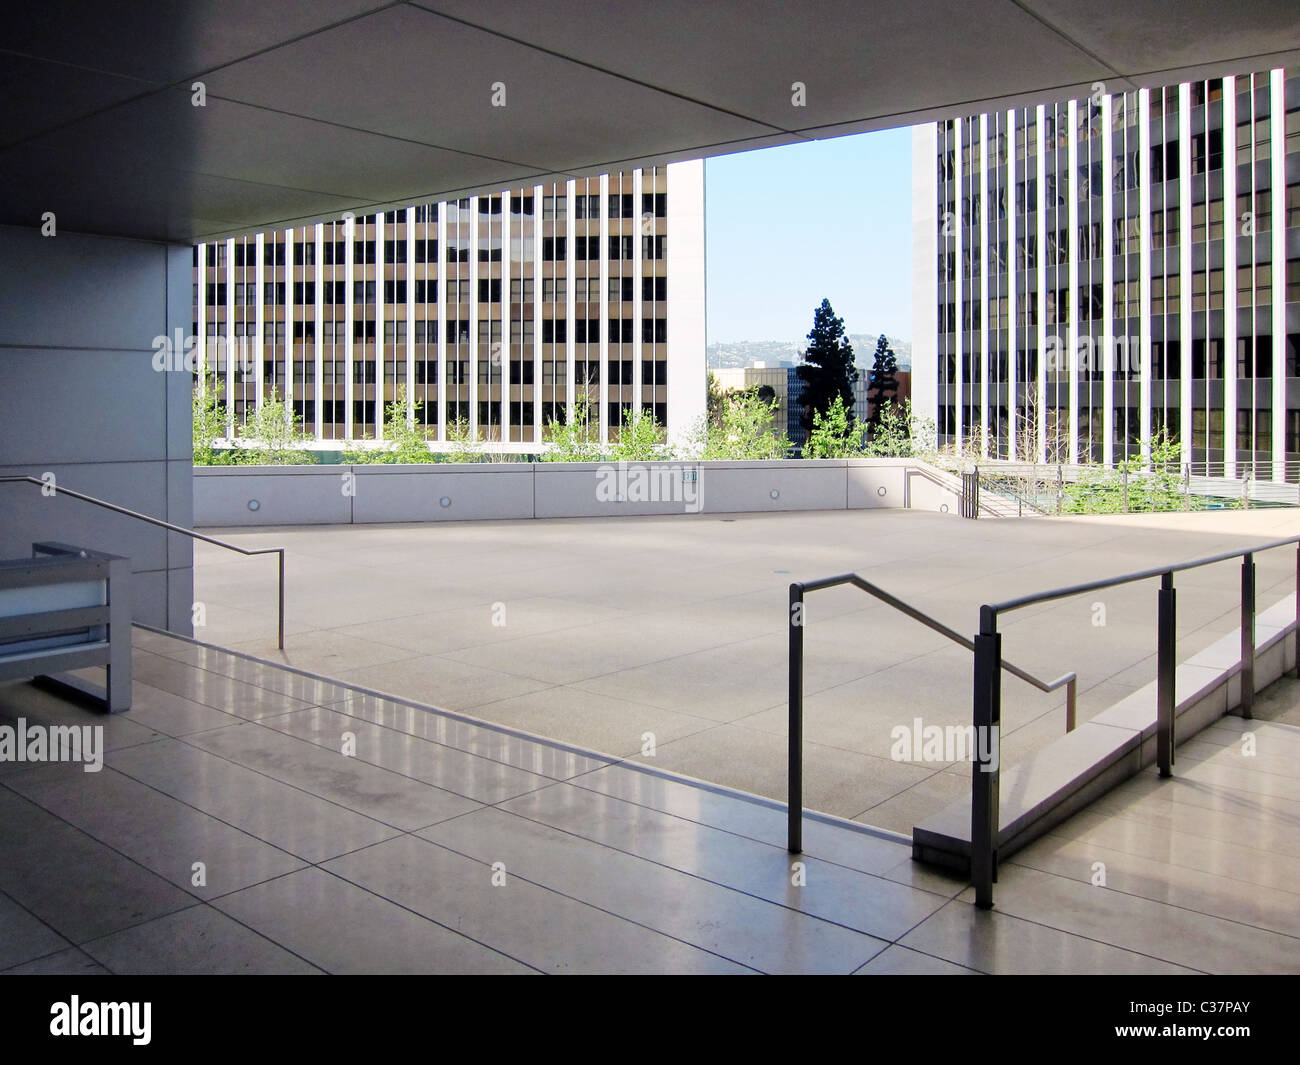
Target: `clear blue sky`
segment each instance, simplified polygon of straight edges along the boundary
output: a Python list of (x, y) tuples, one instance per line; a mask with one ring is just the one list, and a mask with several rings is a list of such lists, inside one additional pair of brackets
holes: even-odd
[(911, 130), (904, 128), (706, 159), (707, 331), (709, 343), (754, 340), (802, 341), (811, 327), (815, 308), (827, 297), (849, 333), (880, 333), (911, 340)]

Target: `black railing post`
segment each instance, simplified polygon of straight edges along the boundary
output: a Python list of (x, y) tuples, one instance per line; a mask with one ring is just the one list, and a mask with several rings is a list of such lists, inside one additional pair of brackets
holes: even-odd
[(284, 651), (284, 614), (285, 592), (285, 553), (283, 548), (277, 550), (278, 558), (278, 647), (280, 651)]
[(1297, 546), (1295, 593), (1296, 624), (1295, 629), (1296, 641), (1293, 674), (1294, 678), (1300, 678), (1300, 545)]
[(1243, 556), (1241, 575), (1241, 626), (1240, 705), (1243, 719), (1253, 718), (1255, 649), (1255, 564), (1251, 552)]
[(788, 731), (788, 851), (799, 854), (802, 850), (802, 771), (803, 767), (802, 744), (803, 625), (804, 621), (804, 591), (801, 584), (792, 583), (789, 588), (789, 653), (788, 704), (789, 712)]
[(1175, 676), (1176, 664), (1176, 597), (1172, 572), (1166, 572), (1162, 577), (1158, 596), (1157, 677), (1157, 759), (1160, 777), (1171, 776), (1174, 759)]
[(997, 615), (989, 606), (981, 607), (980, 631), (974, 641), (974, 681), (973, 720), (976, 750), (972, 768), (971, 845), (971, 882), (975, 889), (977, 908), (988, 909), (993, 906), (993, 884), (996, 880), (999, 809), (1001, 638), (997, 631)]

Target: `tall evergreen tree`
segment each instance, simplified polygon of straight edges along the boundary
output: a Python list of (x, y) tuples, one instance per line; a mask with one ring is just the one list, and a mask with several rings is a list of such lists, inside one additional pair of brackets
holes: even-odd
[(841, 398), (845, 407), (851, 411), (853, 406), (853, 387), (858, 377), (852, 347), (845, 332), (843, 320), (835, 315), (828, 299), (824, 299), (815, 312), (813, 328), (807, 336), (810, 343), (796, 372), (803, 385), (801, 424), (808, 433), (814, 428), (814, 413), (827, 414), (837, 396)]
[(898, 368), (895, 354), (889, 344), (886, 336), (882, 334), (878, 339), (872, 367), (870, 372), (868, 393), (869, 411), (868, 423), (874, 429), (880, 422), (882, 410), (886, 405), (897, 401), (899, 383), (896, 376)]

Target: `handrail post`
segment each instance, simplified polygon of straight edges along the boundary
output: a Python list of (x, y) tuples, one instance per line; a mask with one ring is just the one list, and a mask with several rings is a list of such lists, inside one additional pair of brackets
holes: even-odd
[(789, 588), (789, 606), (788, 627), (789, 631), (788, 726), (788, 851), (796, 854), (802, 852), (802, 773), (803, 765), (802, 742), (803, 629), (804, 617), (804, 591), (801, 584), (792, 582)]
[(1240, 705), (1243, 719), (1253, 718), (1255, 649), (1255, 565), (1252, 553), (1246, 553), (1243, 557), (1241, 576), (1241, 622)]
[(1295, 629), (1296, 641), (1294, 666), (1292, 674), (1295, 678), (1300, 678), (1300, 545), (1297, 546), (1295, 593), (1296, 622)]
[(1072, 732), (1076, 728), (1077, 720), (1077, 677), (1072, 677), (1067, 684), (1066, 709), (1066, 732)]
[(999, 810), (1001, 637), (997, 630), (997, 615), (989, 606), (981, 607), (980, 632), (975, 638), (973, 719), (976, 756), (972, 768), (971, 840), (970, 846), (971, 882), (975, 889), (977, 908), (986, 909), (993, 907), (993, 884), (996, 880)]
[(285, 621), (285, 550), (281, 548), (277, 550), (278, 558), (278, 647), (280, 651), (284, 651)]
[(1157, 759), (1160, 777), (1170, 777), (1174, 762), (1175, 673), (1176, 667), (1176, 596), (1172, 572), (1166, 572), (1162, 577), (1158, 595), (1157, 678)]

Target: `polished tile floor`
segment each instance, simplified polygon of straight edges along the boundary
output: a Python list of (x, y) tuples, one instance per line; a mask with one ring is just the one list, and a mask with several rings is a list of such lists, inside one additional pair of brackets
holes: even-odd
[(912, 864), (906, 842), (831, 821), (808, 820), (803, 870), (793, 870), (784, 846), (785, 813), (775, 805), (459, 717), (416, 707), (137, 628), (134, 708), (109, 719), (22, 683), (0, 684), (0, 724), (103, 724), (104, 769), (0, 762), (0, 970), (13, 973), (728, 972), (742, 973), (1300, 972), (1300, 729), (1286, 723), (1298, 693), (1284, 685), (1259, 703), (1276, 721), (1225, 719), (1179, 750), (1178, 777), (1165, 783), (1143, 773), (1003, 865), (995, 912), (977, 912), (965, 884)]

